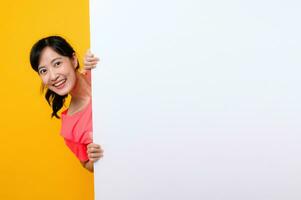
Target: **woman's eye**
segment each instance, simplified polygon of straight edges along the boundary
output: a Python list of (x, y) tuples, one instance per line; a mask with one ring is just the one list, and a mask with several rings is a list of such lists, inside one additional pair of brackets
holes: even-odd
[(43, 75), (44, 74), (48, 71), (45, 69), (40, 69), (39, 72), (39, 74)]
[(61, 64), (61, 62), (57, 62), (53, 65), (58, 66), (62, 65)]

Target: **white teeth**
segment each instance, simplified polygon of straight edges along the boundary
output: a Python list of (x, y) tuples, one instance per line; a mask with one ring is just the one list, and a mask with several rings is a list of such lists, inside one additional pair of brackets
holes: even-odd
[(66, 79), (64, 79), (54, 84), (52, 85), (56, 87), (57, 87), (64, 83), (65, 83)]

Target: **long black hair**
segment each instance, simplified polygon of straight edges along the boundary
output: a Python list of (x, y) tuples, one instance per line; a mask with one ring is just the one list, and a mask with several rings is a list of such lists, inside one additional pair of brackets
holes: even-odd
[[(48, 36), (50, 37), (43, 38), (36, 42), (33, 46), (30, 53), (30, 62), (33, 69), (34, 70), (38, 73), (38, 68), (41, 54), (42, 50), (46, 47), (50, 47), (51, 48), (57, 53), (63, 56), (70, 57), (68, 58), (73, 58), (73, 55), (75, 52), (71, 45), (63, 38), (59, 36)], [(48, 88), (45, 94), (45, 97), (48, 103), (52, 108), (52, 112), (51, 117), (53, 117), (60, 118), (57, 113), (63, 106), (66, 98), (68, 94), (61, 96), (50, 90)], [(79, 63), (76, 69), (77, 71), (79, 68)]]

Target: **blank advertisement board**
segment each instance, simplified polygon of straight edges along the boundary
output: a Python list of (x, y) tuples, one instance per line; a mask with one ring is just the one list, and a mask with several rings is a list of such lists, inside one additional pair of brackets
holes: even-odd
[(301, 16), (301, 2), (294, 0), (280, 1), (262, 0), (246, 1), (154, 0), (150, 1), (128, 0), (90, 0), (91, 50), (101, 58), (101, 63), (93, 72), (93, 110), (95, 143), (101, 144), (104, 150), (104, 158), (95, 164), (95, 190), (96, 200), (242, 200), (301, 200), (301, 89), (301, 29), (299, 23)]

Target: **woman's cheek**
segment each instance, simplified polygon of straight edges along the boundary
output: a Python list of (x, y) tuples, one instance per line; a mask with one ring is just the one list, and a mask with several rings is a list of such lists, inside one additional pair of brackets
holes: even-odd
[(47, 79), (48, 81), (47, 76), (42, 76), (44, 77), (41, 77), (43, 85), (47, 85), (48, 83)]

